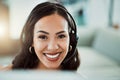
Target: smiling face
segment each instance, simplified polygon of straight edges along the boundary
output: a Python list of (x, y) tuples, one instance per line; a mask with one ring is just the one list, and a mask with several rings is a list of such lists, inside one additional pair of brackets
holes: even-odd
[(35, 24), (33, 38), (33, 45), (32, 45), (34, 48), (36, 54), (40, 61), (40, 65), (39, 63), (38, 68), (43, 69), (59, 69), (62, 62), (66, 56), (68, 52), (69, 46), (69, 39), (68, 24), (66, 20), (66, 19), (59, 15), (55, 13), (56, 14), (54, 14), (47, 16), (46, 16), (42, 18)]

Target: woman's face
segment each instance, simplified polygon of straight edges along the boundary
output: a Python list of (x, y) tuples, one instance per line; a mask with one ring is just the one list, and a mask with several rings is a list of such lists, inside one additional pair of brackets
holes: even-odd
[(35, 25), (34, 30), (33, 45), (32, 45), (34, 48), (35, 52), (38, 57), (40, 61), (40, 65), (39, 63), (38, 68), (47, 69), (59, 69), (62, 62), (66, 56), (68, 52), (69, 46), (69, 37), (68, 28), (68, 24), (66, 20), (66, 19), (59, 15), (55, 13), (56, 14), (54, 14), (47, 16), (44, 17), (39, 20)]

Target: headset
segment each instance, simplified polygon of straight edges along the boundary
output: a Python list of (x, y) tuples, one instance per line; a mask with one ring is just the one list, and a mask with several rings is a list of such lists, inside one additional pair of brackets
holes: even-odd
[[(73, 51), (71, 53), (73, 54), (71, 56), (63, 61), (63, 65), (64, 64), (67, 62), (76, 55), (77, 47), (76, 49), (79, 37), (77, 35), (77, 29), (75, 28), (77, 28), (74, 20), (72, 16), (69, 12), (65, 10), (71, 21), (69, 21), (70, 25), (69, 23), (71, 30), (69, 34), (70, 36), (70, 40), (71, 40), (70, 43), (70, 45), (74, 45)], [(71, 43), (71, 42), (75, 42), (73, 43)]]

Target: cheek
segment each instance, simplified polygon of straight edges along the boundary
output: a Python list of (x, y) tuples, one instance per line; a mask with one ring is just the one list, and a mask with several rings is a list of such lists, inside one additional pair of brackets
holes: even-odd
[(64, 41), (61, 41), (60, 46), (67, 52), (68, 52), (69, 46), (69, 39), (68, 39)]
[(36, 54), (38, 54), (45, 48), (45, 44), (41, 42), (38, 40), (34, 40), (34, 42), (33, 46), (35, 50)]

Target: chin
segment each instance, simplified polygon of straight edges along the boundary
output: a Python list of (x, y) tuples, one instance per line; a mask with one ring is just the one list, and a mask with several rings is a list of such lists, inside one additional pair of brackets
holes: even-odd
[(61, 68), (58, 66), (54, 65), (50, 65), (46, 67), (49, 69), (56, 70), (58, 70)]

